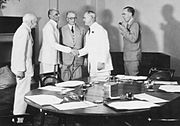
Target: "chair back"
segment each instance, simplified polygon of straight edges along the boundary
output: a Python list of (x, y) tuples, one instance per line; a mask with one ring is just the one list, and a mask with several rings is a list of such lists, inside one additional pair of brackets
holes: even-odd
[(151, 80), (155, 80), (168, 81), (173, 79), (175, 70), (174, 69), (164, 68), (153, 68), (155, 67), (151, 68), (149, 71), (149, 75), (148, 78)]
[(44, 73), (39, 75), (40, 86), (43, 87), (49, 85), (53, 85), (53, 87), (56, 83), (61, 82), (62, 82), (61, 75), (60, 70), (61, 72), (60, 67), (60, 66), (61, 65), (58, 64), (54, 65), (54, 71), (49, 73)]

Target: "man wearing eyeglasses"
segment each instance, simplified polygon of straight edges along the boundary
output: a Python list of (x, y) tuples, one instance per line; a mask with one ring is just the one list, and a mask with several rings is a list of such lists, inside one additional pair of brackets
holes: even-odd
[[(84, 41), (85, 30), (84, 28), (76, 24), (77, 14), (73, 11), (68, 11), (66, 14), (66, 18), (67, 24), (65, 25), (60, 29), (62, 34), (62, 38), (61, 43), (62, 41), (63, 45), (67, 46), (73, 49), (80, 49), (83, 47)], [(66, 81), (72, 79), (77, 79), (82, 77), (82, 71), (83, 57), (80, 57), (74, 56), (70, 54), (66, 53), (62, 53), (62, 63), (61, 76), (62, 80)]]
[(72, 48), (64, 46), (59, 44), (59, 31), (57, 27), (60, 15), (58, 10), (54, 9), (50, 9), (48, 12), (49, 21), (48, 21), (44, 27), (42, 33), (43, 31), (43, 35), (42, 46), (40, 52), (39, 60), (40, 62), (40, 73), (49, 73), (54, 71), (54, 67), (55, 65), (60, 63), (59, 55), (58, 51), (63, 51), (61, 52), (70, 53)]

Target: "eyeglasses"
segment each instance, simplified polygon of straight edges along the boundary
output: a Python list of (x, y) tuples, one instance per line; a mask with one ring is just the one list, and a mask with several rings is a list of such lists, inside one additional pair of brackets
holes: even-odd
[(53, 15), (55, 16), (59, 16), (61, 14), (57, 13), (55, 14)]
[(78, 18), (76, 17), (68, 17), (68, 19), (73, 20), (74, 18), (74, 20)]

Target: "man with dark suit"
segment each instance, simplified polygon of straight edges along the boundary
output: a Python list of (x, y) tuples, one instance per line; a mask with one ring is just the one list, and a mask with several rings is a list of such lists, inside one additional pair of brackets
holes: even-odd
[(141, 59), (141, 31), (139, 23), (135, 21), (134, 17), (135, 11), (133, 7), (128, 6), (123, 9), (123, 11), (122, 16), (124, 20), (124, 21), (119, 23), (119, 25), (120, 33), (121, 33), (123, 37), (124, 45), (123, 51), (124, 51), (123, 55), (124, 61), (125, 74), (128, 75), (138, 75), (139, 73), (139, 67)]
[[(76, 24), (77, 14), (73, 11), (68, 11), (66, 14), (66, 18), (67, 24), (65, 25), (60, 29), (62, 34), (62, 44), (73, 49), (80, 49), (82, 48), (84, 44), (84, 40), (85, 30), (83, 27), (79, 26)], [(83, 57), (80, 57), (74, 56), (71, 54), (66, 53), (62, 53), (62, 62), (61, 75), (61, 79), (65, 81), (66, 81), (70, 79), (77, 79), (82, 77), (82, 71)]]

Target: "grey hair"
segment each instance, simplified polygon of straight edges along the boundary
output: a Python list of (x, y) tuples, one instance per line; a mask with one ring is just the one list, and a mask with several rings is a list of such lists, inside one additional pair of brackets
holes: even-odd
[(34, 14), (28, 13), (23, 16), (23, 20), (24, 24), (26, 21), (28, 23), (32, 21), (37, 20), (37, 18)]
[(95, 22), (96, 18), (96, 13), (93, 11), (89, 10), (85, 12), (92, 17)]
[(77, 16), (76, 12), (74, 11), (67, 11), (66, 14), (66, 18), (68, 14), (71, 13), (75, 14)]

